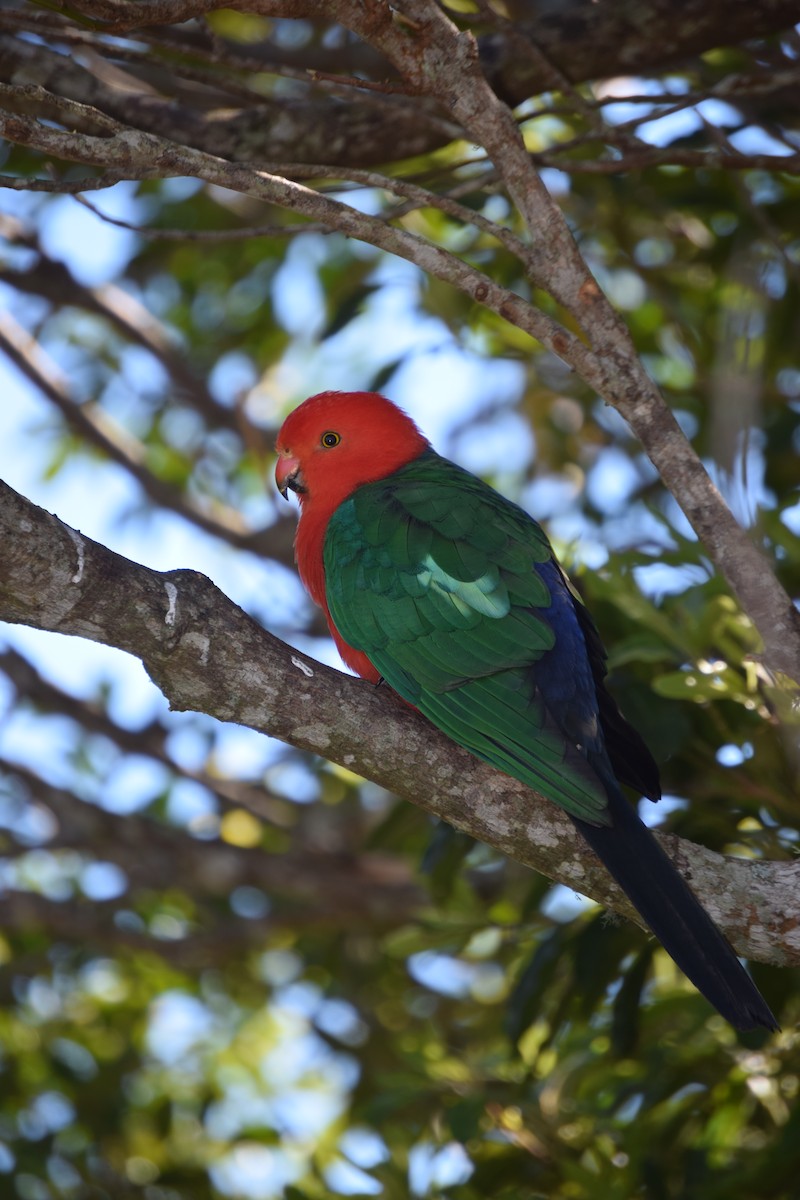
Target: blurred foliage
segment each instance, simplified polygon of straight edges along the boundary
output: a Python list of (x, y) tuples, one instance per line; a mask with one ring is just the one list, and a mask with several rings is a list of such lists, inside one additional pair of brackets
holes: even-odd
[[(798, 1195), (800, 1129), (797, 973), (754, 965), (756, 980), (785, 1027), (775, 1038), (734, 1034), (641, 933), (445, 829), (362, 780), (262, 739), (168, 712), (150, 694), (133, 719), (124, 710), (132, 676), (112, 657), (65, 688), (53, 640), (20, 639), (12, 629), (1, 661), (5, 715), (0, 811), (0, 1193), (26, 1200), (140, 1197), (155, 1200), (361, 1195), (570, 1200), (790, 1200)], [(251, 199), (171, 179), (117, 188), (115, 213), (152, 232), (245, 231), (240, 239), (205, 242), (119, 232), (113, 279), (76, 243), (98, 224), (69, 197), (31, 196), (6, 204), (0, 284), (10, 311), (46, 353), (61, 387), (26, 425), (45, 503), (49, 487), (75, 477), (108, 516), (108, 541), (137, 536), (142, 557), (179, 527), (195, 567), (224, 573), (235, 551), (243, 556), (237, 599), (284, 637), (319, 650), (320, 626), (288, 576), (290, 530), (267, 483), (274, 432), (291, 406), (320, 387), (381, 387), (436, 430), (440, 446), (545, 519), (608, 644), (614, 690), (662, 763), (670, 827), (685, 837), (754, 857), (793, 858), (797, 847), (798, 721), (779, 684), (759, 664), (759, 643), (623, 423), (550, 355), (460, 294), (339, 235), (257, 233), (266, 216)], [(663, 165), (615, 175), (572, 172), (549, 176), (595, 274), (627, 319), (638, 349), (740, 517), (763, 546), (789, 592), (800, 595), (799, 178), (790, 174)], [(525, 293), (519, 263), (489, 237), (434, 210), (411, 213), (408, 226)], [(586, 133), (572, 97), (548, 93), (525, 106), (523, 126), (532, 151), (550, 150)], [(635, 92), (664, 83), (676, 97), (743, 69), (735, 48), (626, 86)], [(456, 181), (470, 150), (459, 144), (407, 166), (419, 178)], [(228, 11), (209, 18), (217, 35), (254, 48), (271, 24)], [(493, 221), (516, 224), (504, 197), (477, 189), (466, 201)], [(780, 108), (761, 129), (743, 112), (716, 114), (761, 140), (782, 137)], [(5, 172), (41, 173), (36, 155), (9, 149)], [(659, 145), (690, 148), (705, 129), (697, 118), (690, 134), (665, 130)], [(295, 886), (276, 870), (287, 855), (298, 866)], [(388, 198), (370, 190), (362, 200), (378, 211)]]

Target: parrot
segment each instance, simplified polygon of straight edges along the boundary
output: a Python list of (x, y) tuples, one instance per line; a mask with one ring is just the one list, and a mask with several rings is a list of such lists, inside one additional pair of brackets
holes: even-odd
[(565, 812), (677, 965), (724, 1018), (738, 1029), (778, 1029), (776, 1019), (734, 951), (622, 790), (622, 784), (655, 801), (661, 797), (658, 769), (650, 751), (605, 688), (606, 654), (594, 621), (560, 565), (543, 529), (529, 514), (478, 477), (438, 454), (411, 418), (391, 400), (377, 393), (326, 391), (308, 398), (288, 415), (277, 436), (276, 486), (287, 500), (290, 489), (300, 500), (294, 556), (303, 586), (323, 612), (343, 662), (364, 680), (387, 685), (459, 745), (552, 801)]

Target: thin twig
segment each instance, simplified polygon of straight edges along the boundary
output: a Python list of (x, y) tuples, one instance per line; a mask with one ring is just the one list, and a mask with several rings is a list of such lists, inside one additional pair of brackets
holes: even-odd
[(146, 452), (142, 444), (114, 423), (96, 406), (76, 404), (71, 397), (65, 381), (35, 341), (15, 320), (9, 313), (0, 314), (0, 348), (26, 376), (58, 409), (67, 421), (86, 441), (133, 475), (147, 496), (157, 504), (178, 514), (205, 531), (232, 544), (258, 553), (269, 554), (269, 530), (248, 531), (236, 510), (217, 505), (218, 516), (214, 519), (186, 501), (180, 490), (158, 479), (146, 466)]
[(70, 179), (54, 177), (46, 180), (4, 175), (0, 175), (0, 186), (11, 190), (60, 194), (75, 194), (93, 190), (105, 190), (124, 180), (127, 176), (105, 171), (101, 176)]
[(408, 88), (402, 84), (388, 81), (370, 81), (357, 76), (348, 76), (327, 72), (314, 68), (308, 68), (308, 77), (314, 82), (325, 82), (337, 84), (340, 88), (363, 90), (386, 95), (398, 95), (407, 96), (411, 94)]
[(81, 195), (76, 195), (75, 199), (93, 214), (105, 223), (126, 230), (155, 241), (200, 242), (214, 243), (266, 237), (292, 237), (307, 233), (315, 233), (329, 235), (336, 231), (321, 223), (246, 226), (225, 230), (162, 229), (131, 222), (105, 213)]

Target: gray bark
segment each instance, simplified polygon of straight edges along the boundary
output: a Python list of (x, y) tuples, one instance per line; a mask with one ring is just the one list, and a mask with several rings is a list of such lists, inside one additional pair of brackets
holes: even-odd
[[(0, 543), (4, 548), (0, 576), (0, 620), (82, 637), (117, 647), (138, 656), (175, 711), (198, 710), (224, 721), (234, 721), (329, 758), (374, 781), (508, 855), (632, 918), (631, 906), (567, 820), (550, 802), (463, 751), (385, 688), (378, 689), (309, 660), (262, 629), (197, 571), (183, 570), (160, 573), (134, 563), (82, 535), (0, 483)], [(665, 836), (664, 846), (739, 953), (778, 965), (800, 964), (800, 864), (727, 858), (674, 836)]]

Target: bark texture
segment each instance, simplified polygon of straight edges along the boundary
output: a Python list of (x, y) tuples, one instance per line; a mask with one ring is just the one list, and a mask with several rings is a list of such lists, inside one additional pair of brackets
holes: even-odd
[[(200, 573), (188, 570), (160, 573), (137, 564), (88, 539), (3, 484), (0, 488), (0, 540), (5, 548), (0, 573), (0, 620), (82, 637), (117, 647), (138, 656), (175, 711), (194, 710), (247, 726), (326, 757), (386, 787), (508, 855), (626, 915), (634, 916), (629, 904), (568, 822), (551, 803), (463, 751), (390, 693), (331, 670), (290, 649), (259, 626)], [(800, 964), (800, 864), (731, 859), (669, 835), (664, 840), (667, 849), (740, 955), (779, 965)], [(400, 880), (396, 896), (406, 905), (414, 898)], [(375, 892), (376, 905), (393, 895), (387, 884)], [(346, 909), (347, 888), (334, 877)], [(307, 873), (296, 884), (302, 891)]]

